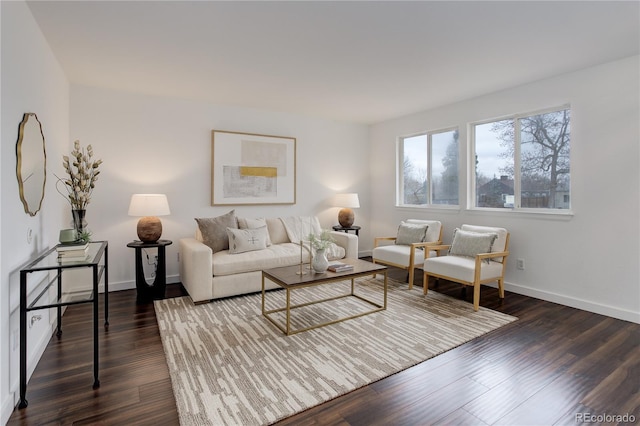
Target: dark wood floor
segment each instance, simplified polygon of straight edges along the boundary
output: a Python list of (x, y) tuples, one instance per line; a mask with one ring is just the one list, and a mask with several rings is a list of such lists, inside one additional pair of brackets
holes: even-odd
[[(640, 325), (510, 293), (501, 304), (494, 288), (482, 287), (481, 306), (518, 316), (518, 321), (406, 370), (282, 421), (280, 425), (390, 425), (466, 424), (543, 425), (582, 423), (575, 416), (630, 415), (640, 422)], [(167, 367), (152, 304), (135, 305), (135, 289), (110, 294), (110, 327), (107, 333), (101, 329), (100, 346), (100, 389), (92, 390), (92, 345), (90, 305), (73, 306), (63, 315), (63, 339), (52, 338), (29, 383), (27, 391), (28, 408), (15, 410), (7, 424), (53, 425), (84, 424), (116, 425), (131, 424), (168, 425), (179, 424)], [(443, 282), (436, 286), (431, 282), (430, 289), (471, 301), (472, 290), (462, 294), (459, 285)], [(624, 418), (591, 418), (595, 423), (625, 424)], [(181, 285), (169, 285), (168, 296), (182, 295)], [(404, 271), (391, 270), (390, 277), (401, 280), (405, 278)], [(416, 284), (421, 285), (421, 274), (416, 274)]]

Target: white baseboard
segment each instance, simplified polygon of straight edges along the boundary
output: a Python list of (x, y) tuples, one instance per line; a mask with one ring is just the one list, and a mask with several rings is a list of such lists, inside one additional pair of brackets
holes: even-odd
[[(136, 283), (132, 279), (128, 281), (112, 282), (109, 283), (109, 292), (124, 290), (136, 289)], [(167, 277), (167, 284), (179, 283), (180, 279), (179, 275), (171, 275)], [(104, 285), (100, 284), (99, 287), (99, 292), (102, 293), (104, 292)], [(151, 278), (147, 278), (148, 282), (154, 281)]]
[[(594, 302), (569, 296), (537, 289), (512, 283), (505, 282), (505, 290), (515, 293), (536, 298), (547, 301), (611, 317), (640, 324), (640, 312), (636, 312)], [(371, 256), (371, 251), (363, 251), (358, 253), (360, 257)], [(487, 284), (492, 287), (497, 287), (497, 284)]]
[[(635, 312), (623, 309), (586, 300), (555, 293), (532, 288), (516, 284), (505, 282), (505, 290), (515, 293), (536, 298), (555, 303), (607, 316), (635, 323), (640, 323), (640, 312)], [(497, 284), (492, 286), (496, 288)]]
[[(50, 340), (57, 330), (57, 321), (52, 321), (49, 326), (49, 331), (43, 332), (33, 349), (33, 351), (27, 359), (27, 393), (26, 398), (28, 402), (28, 391), (29, 389), (28, 382), (37, 366), (39, 361), (47, 347)], [(5, 400), (2, 404), (2, 419), (1, 424), (6, 424), (19, 401), (20, 395), (20, 377), (19, 374), (9, 385), (10, 392)]]

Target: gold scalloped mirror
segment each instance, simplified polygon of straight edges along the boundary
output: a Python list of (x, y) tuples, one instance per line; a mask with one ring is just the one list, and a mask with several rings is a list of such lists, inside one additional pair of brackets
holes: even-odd
[(45, 192), (46, 174), (46, 157), (45, 142), (41, 124), (35, 113), (25, 113), (19, 127), (19, 131), (18, 140), (16, 146), (17, 164), (16, 169), (20, 198), (22, 202), (26, 213), (34, 217), (40, 209)]

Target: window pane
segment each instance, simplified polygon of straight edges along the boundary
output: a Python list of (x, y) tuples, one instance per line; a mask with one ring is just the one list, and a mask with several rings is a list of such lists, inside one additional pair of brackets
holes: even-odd
[(403, 204), (416, 205), (427, 204), (427, 158), (428, 154), (427, 145), (427, 135), (419, 135), (413, 137), (403, 138), (403, 145), (404, 156), (403, 167)]
[(566, 209), (570, 208), (569, 184), (570, 180), (569, 156), (570, 150), (570, 110), (564, 110), (527, 117), (520, 119), (521, 173), (521, 208), (555, 208)]
[(431, 172), (432, 182), (432, 204), (439, 204), (458, 205), (458, 131), (454, 130), (431, 135), (432, 168)]
[(514, 183), (513, 179), (514, 163), (514, 120), (504, 120), (497, 122), (475, 125), (475, 150), (476, 156), (475, 173), (476, 207), (513, 208)]

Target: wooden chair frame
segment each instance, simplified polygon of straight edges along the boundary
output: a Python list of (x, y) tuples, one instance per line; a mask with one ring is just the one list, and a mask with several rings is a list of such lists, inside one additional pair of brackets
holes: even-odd
[[(441, 245), (444, 226), (441, 225), (438, 241), (417, 243), (412, 243), (410, 246), (409, 261), (409, 265), (407, 266), (375, 259), (372, 258), (373, 263), (382, 264), (395, 267), (401, 269), (408, 270), (408, 277), (409, 289), (413, 289), (414, 272), (414, 268), (418, 267), (422, 267), (424, 263), (424, 259), (428, 258), (429, 252), (430, 250), (434, 250), (434, 247)], [(395, 241), (397, 237), (374, 237), (374, 248), (378, 247), (382, 241)], [(416, 249), (422, 248), (424, 256), (421, 262), (416, 263)], [(429, 250), (425, 248), (429, 246)]]
[[(482, 253), (475, 256), (475, 267), (474, 280), (470, 282), (439, 274), (429, 273), (423, 269), (423, 292), (425, 296), (428, 292), (429, 275), (438, 279), (440, 278), (459, 283), (468, 286), (472, 286), (474, 290), (473, 301), (474, 310), (478, 312), (479, 306), (480, 286), (491, 282), (498, 281), (499, 298), (504, 299), (504, 279), (507, 257), (510, 255), (508, 250), (510, 234), (506, 233), (505, 250), (501, 252)], [(496, 258), (502, 256), (502, 265), (500, 277), (492, 277), (482, 280), (480, 279), (481, 271), (481, 261), (488, 259)], [(440, 251), (449, 249), (451, 245), (441, 245), (430, 248), (433, 250)], [(429, 257), (427, 253), (425, 260)]]

